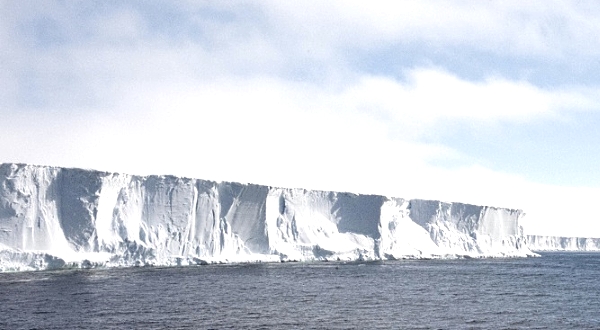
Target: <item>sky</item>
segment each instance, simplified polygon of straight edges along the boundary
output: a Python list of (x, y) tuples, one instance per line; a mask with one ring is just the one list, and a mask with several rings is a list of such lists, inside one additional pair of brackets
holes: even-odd
[(0, 1), (0, 161), (83, 168), (143, 175), (166, 174), (204, 179), (460, 202), (523, 209), (527, 215), (521, 221), (526, 234), (600, 237), (599, 201), (600, 195), (600, 25), (600, 3), (593, 1), (106, 1)]

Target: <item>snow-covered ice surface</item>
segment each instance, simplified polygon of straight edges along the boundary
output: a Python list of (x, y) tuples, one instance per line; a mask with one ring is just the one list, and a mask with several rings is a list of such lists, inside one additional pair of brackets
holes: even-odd
[(596, 252), (600, 251), (600, 238), (567, 237), (551, 236), (527, 235), (528, 246), (531, 250), (538, 251), (591, 251)]
[(0, 164), (0, 270), (21, 270), (72, 267), (156, 265), (185, 265), (224, 262), (300, 261), (315, 260), (377, 260), (407, 258), (483, 257), (520, 257), (536, 255), (529, 250), (519, 222), (522, 212), (518, 210), (425, 200), (409, 200), (381, 196), (270, 187), (258, 185), (210, 181), (169, 176), (141, 176), (85, 170), (17, 164)]

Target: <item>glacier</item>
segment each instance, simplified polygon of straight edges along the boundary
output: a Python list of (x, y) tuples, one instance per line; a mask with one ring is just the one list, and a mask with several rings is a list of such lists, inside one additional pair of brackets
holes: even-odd
[(560, 251), (583, 252), (600, 252), (600, 238), (582, 237), (569, 237), (553, 236), (531, 235), (527, 235), (526, 238), (530, 249), (534, 251)]
[(524, 213), (520, 210), (428, 200), (407, 199), (329, 191), (316, 191), (229, 182), (220, 182), (171, 176), (140, 176), (91, 170), (9, 163), (0, 165), (0, 270), (32, 270), (68, 267), (119, 267), (153, 265), (161, 266), (237, 262), (264, 262), (330, 260), (384, 260), (410, 258), (502, 257), (523, 257), (536, 255), (529, 248), (519, 222)]

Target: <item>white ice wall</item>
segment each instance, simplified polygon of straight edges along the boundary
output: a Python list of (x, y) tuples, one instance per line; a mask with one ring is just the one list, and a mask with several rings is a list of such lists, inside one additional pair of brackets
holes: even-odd
[(436, 201), (406, 200), (382, 196), (268, 187), (257, 185), (209, 181), (169, 176), (142, 177), (123, 174), (16, 164), (1, 164), (0, 169), (0, 251), (0, 269), (27, 267), (40, 268), (67, 263), (82, 264), (126, 265), (152, 264), (163, 265), (229, 261), (284, 260), (338, 260), (412, 258), (455, 256), (524, 256), (532, 253), (521, 243), (524, 239), (518, 223), (521, 211)]
[(467, 252), (473, 252), (485, 255), (518, 255), (525, 246), (525, 242), (519, 222), (523, 212), (519, 210), (508, 209), (459, 203), (449, 203), (437, 201), (417, 200), (410, 201), (411, 218), (414, 222), (420, 225), (429, 232), (431, 239), (440, 247), (444, 248), (449, 254), (459, 254)]
[(61, 191), (56, 184), (58, 169), (42, 167), (29, 167), (25, 168), (12, 164), (0, 165), (0, 244), (9, 247), (24, 250), (44, 250), (63, 251), (69, 249), (60, 220)]
[(565, 237), (553, 236), (546, 236), (528, 235), (527, 238), (529, 249), (536, 251), (600, 251), (600, 238)]

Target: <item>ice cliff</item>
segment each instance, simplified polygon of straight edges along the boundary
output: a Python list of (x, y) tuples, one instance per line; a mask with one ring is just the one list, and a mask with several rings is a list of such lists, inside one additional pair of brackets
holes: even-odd
[(519, 224), (522, 212), (518, 210), (425, 200), (409, 200), (381, 196), (270, 187), (258, 185), (210, 181), (169, 176), (139, 176), (86, 170), (16, 164), (0, 164), (0, 270), (16, 270), (87, 266), (182, 265), (221, 262), (314, 260), (372, 260), (406, 258), (526, 256), (531, 255)]
[(528, 235), (527, 238), (529, 249), (536, 251), (600, 251), (600, 238), (567, 237), (553, 236), (544, 236)]

